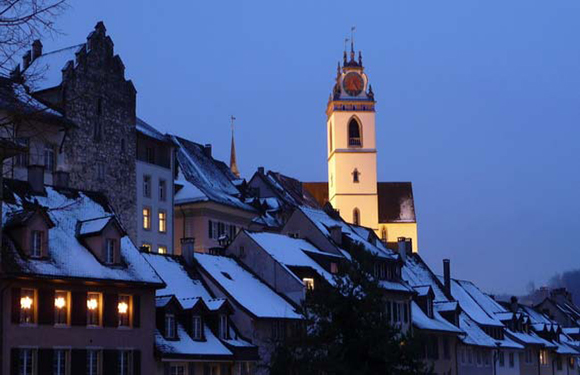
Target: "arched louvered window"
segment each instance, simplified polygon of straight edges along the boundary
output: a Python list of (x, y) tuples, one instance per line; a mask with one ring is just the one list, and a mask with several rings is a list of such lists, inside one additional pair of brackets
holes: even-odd
[(358, 208), (354, 208), (353, 211), (353, 224), (356, 225), (360, 225), (360, 212)]
[(359, 147), (362, 145), (361, 134), (361, 127), (358, 121), (354, 118), (352, 118), (349, 123), (348, 128), (348, 146), (351, 147)]

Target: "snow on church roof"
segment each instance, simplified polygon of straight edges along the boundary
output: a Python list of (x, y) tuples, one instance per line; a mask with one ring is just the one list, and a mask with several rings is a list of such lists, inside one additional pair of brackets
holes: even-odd
[(215, 280), (219, 285), (231, 299), (255, 316), (259, 318), (273, 318), (302, 319), (301, 315), (297, 313), (295, 309), (291, 304), (251, 273), (238, 264), (234, 259), (227, 257), (196, 253), (195, 258), (198, 263), (211, 279)]
[(45, 195), (34, 193), (27, 182), (5, 179), (2, 223), (4, 224), (11, 213), (37, 204), (45, 210), (55, 226), (48, 230), (48, 259), (33, 259), (25, 257), (15, 246), (8, 246), (2, 262), (3, 272), (8, 275), (28, 275), (36, 277), (57, 278), (72, 278), (117, 281), (163, 285), (162, 281), (142, 256), (140, 252), (126, 235), (121, 238), (120, 246), (122, 265), (112, 267), (102, 264), (89, 249), (82, 244), (77, 237), (77, 222), (110, 216), (112, 213), (106, 199), (102, 194), (65, 188), (45, 187)]

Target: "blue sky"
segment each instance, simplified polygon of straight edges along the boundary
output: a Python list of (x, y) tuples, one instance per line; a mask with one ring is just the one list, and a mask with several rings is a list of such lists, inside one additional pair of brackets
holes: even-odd
[(379, 178), (384, 181), (413, 181), (422, 255), (439, 273), (443, 257), (451, 258), (453, 276), (472, 280), (489, 292), (521, 293), (531, 279), (539, 286), (554, 273), (580, 267), (580, 169), (579, 165), (580, 115), (580, 2), (574, 0), (544, 2), (524, 0), (498, 1), (388, 1), (364, 2), (342, 1), (228, 1), (212, 2), (185, 1), (114, 1), (75, 1), (57, 25), (65, 34), (44, 42), (46, 51), (84, 41), (98, 20), (103, 20), (126, 67), (126, 72), (138, 90), (138, 115), (163, 131), (175, 133), (201, 143), (213, 143), (214, 156), (229, 161), (229, 115), (238, 117), (236, 137), (239, 164), (243, 175), (249, 177), (259, 165), (308, 181), (326, 180), (325, 107), (349, 28), (356, 24), (356, 48), (363, 51), (363, 60), (378, 102), (377, 119)]

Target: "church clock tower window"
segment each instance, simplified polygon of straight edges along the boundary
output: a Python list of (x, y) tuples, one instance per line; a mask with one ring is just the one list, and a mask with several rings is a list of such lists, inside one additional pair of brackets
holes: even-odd
[(349, 123), (348, 129), (349, 139), (349, 144), (348, 142), (349, 147), (359, 147), (362, 145), (361, 138), (361, 132), (360, 125), (356, 119), (352, 118)]
[(353, 177), (353, 183), (359, 183), (359, 178), (360, 174), (358, 170), (357, 171), (356, 167), (352, 173)]

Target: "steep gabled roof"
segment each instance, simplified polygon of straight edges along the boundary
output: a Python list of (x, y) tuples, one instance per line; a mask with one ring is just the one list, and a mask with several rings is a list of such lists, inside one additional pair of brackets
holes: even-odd
[(162, 133), (152, 126), (137, 116), (136, 123), (136, 129), (138, 133), (148, 137), (156, 140), (160, 142), (173, 144), (170, 137)]
[(32, 83), (31, 91), (41, 91), (59, 86), (62, 82), (62, 72), (69, 62), (72, 64), (76, 64), (76, 54), (82, 49), (87, 47), (84, 43), (42, 54), (32, 61), (28, 67), (23, 72), (24, 77)]

